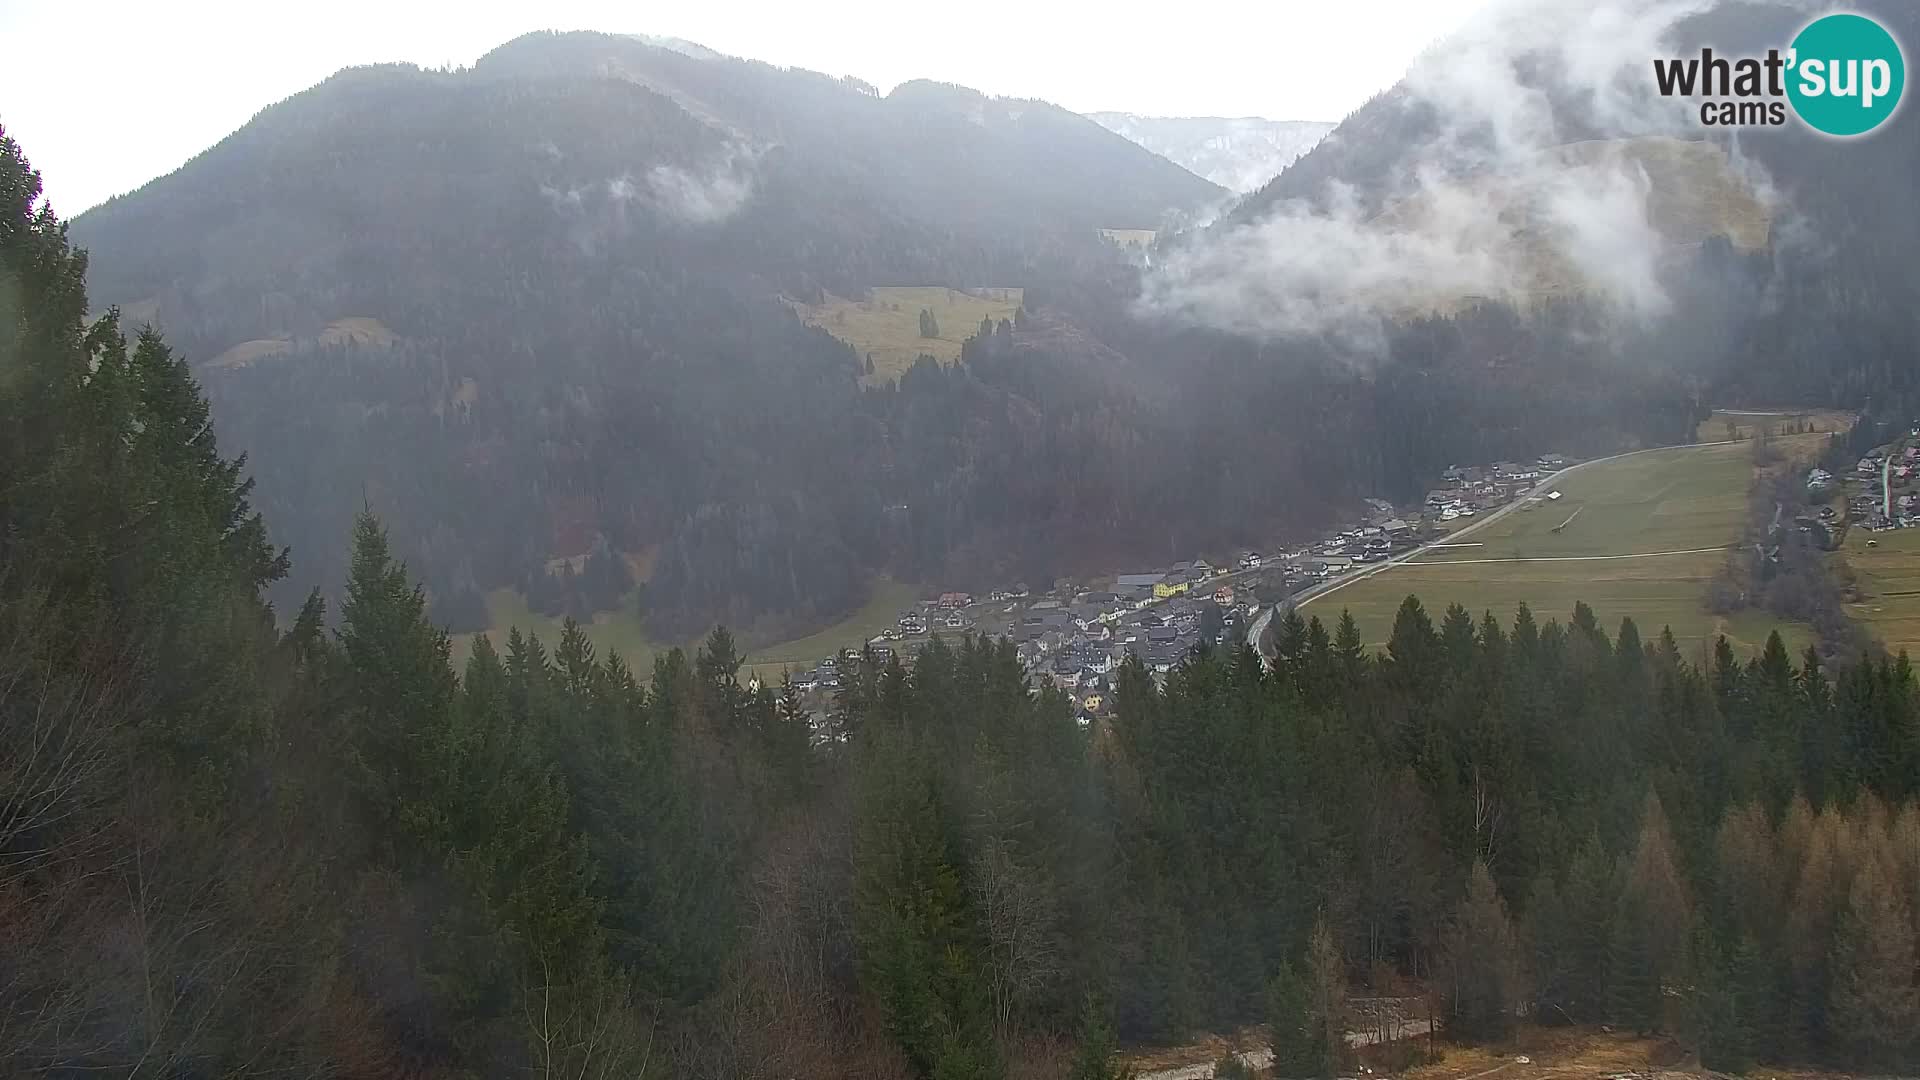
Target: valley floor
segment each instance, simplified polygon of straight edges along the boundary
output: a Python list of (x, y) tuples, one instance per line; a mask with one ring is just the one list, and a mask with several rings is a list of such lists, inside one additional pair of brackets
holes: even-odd
[[(1505, 622), (1522, 601), (1540, 618), (1566, 619), (1577, 601), (1589, 603), (1611, 632), (1622, 617), (1632, 617), (1647, 640), (1669, 626), (1689, 656), (1724, 633), (1739, 650), (1756, 651), (1776, 624), (1795, 651), (1812, 641), (1810, 627), (1779, 623), (1762, 611), (1716, 616), (1703, 606), (1708, 583), (1725, 560), (1725, 549), (1740, 538), (1753, 471), (1750, 443), (1742, 441), (1670, 448), (1605, 459), (1571, 470), (1543, 488), (1560, 492), (1556, 501), (1516, 505), (1496, 519), (1455, 535), (1461, 546), (1429, 549), (1301, 602), (1319, 608), (1323, 620), (1350, 609), (1369, 645), (1384, 645), (1401, 601), (1412, 592), (1434, 616), (1456, 601), (1477, 616), (1488, 609)], [(1795, 456), (1816, 454), (1828, 436), (1808, 433), (1779, 440)]]

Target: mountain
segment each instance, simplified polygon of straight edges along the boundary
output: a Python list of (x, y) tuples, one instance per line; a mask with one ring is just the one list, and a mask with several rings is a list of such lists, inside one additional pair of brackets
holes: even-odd
[[(770, 634), (819, 623), (861, 604), (873, 574), (932, 575), (946, 568), (948, 547), (990, 550), (1017, 566), (1030, 550), (990, 542), (961, 508), (922, 501), (933, 482), (901, 461), (913, 422), (862, 380), (863, 361), (847, 343), (802, 323), (789, 304), (856, 296), (878, 285), (1029, 286), (1126, 272), (1100, 228), (1147, 228), (1220, 198), (1220, 189), (1077, 115), (1043, 102), (991, 98), (961, 87), (913, 81), (882, 97), (866, 84), (608, 34), (535, 34), (509, 42), (458, 73), (395, 65), (349, 69), (271, 108), (178, 170), (75, 220), (71, 236), (90, 252), (94, 300), (156, 324), (197, 364), (225, 444), (246, 451), (277, 539), (294, 546), (295, 571), (278, 596), (289, 607), (308, 586), (341, 582), (351, 515), (372, 504), (454, 628), (486, 626), (485, 594), (518, 588), (543, 609), (581, 614), (632, 603), (631, 578), (645, 578), (645, 612), (662, 635), (698, 631), (716, 619)], [(1094, 386), (1078, 387), (1068, 412), (1106, 400)]]
[[(1629, 294), (1642, 273), (1657, 276), (1676, 266), (1684, 268), (1691, 254), (1716, 238), (1742, 254), (1769, 251), (1773, 209), (1721, 147), (1707, 142), (1647, 136), (1577, 142), (1551, 147), (1515, 168), (1471, 174), (1461, 181), (1475, 191), (1481, 212), (1455, 223), (1444, 220), (1459, 209), (1447, 190), (1422, 190), (1390, 200), (1366, 223), (1368, 228), (1419, 235), (1459, 229), (1454, 241), (1502, 269), (1463, 293), (1461, 279), (1440, 275), (1424, 290), (1395, 280), (1395, 292), (1375, 298), (1381, 308), (1405, 313), (1458, 310), (1463, 305), (1495, 298), (1525, 308), (1619, 284)], [(1628, 189), (1644, 215), (1644, 231), (1659, 248), (1656, 259), (1617, 267), (1625, 281), (1609, 277), (1579, 249), (1581, 224), (1596, 220), (1596, 208), (1580, 195), (1607, 193), (1624, 174), (1645, 185)]]
[[(1916, 162), (1911, 109), (1875, 138), (1839, 145), (1782, 130), (1715, 139), (1612, 88), (1685, 39), (1751, 48), (1791, 33), (1791, 9), (1745, 5), (1661, 24), (1659, 35), (1556, 33), (1494, 17), (1451, 42), (1208, 230), (1173, 235), (1167, 227), (1223, 199), (1226, 191), (1087, 119), (1051, 106), (918, 81), (881, 96), (868, 84), (604, 34), (529, 35), (452, 74), (399, 66), (351, 69), (277, 105), (181, 169), (76, 220), (96, 302), (155, 323), (198, 368), (224, 445), (247, 452), (275, 538), (295, 551), (278, 603), (346, 578), (344, 538), (354, 512), (372, 505), (433, 600), (435, 617), (461, 631), (496, 623), (504, 589), (546, 614), (639, 611), (656, 640), (681, 640), (723, 620), (755, 645), (819, 626), (866, 604), (879, 577), (969, 589), (1159, 564), (1307, 533), (1370, 496), (1417, 496), (1449, 462), (1616, 450), (1688, 439), (1703, 400), (1894, 406), (1914, 395), (1913, 222), (1890, 212)], [(1159, 230), (1150, 271), (1104, 237)], [(1593, 6), (1541, 0), (1549, 29)]]
[[(1566, 296), (1589, 302), (1665, 341), (1687, 340), (1684, 372), (1722, 400), (1893, 405), (1920, 392), (1912, 366), (1894, 359), (1920, 350), (1920, 331), (1909, 299), (1920, 285), (1920, 270), (1907, 255), (1920, 240), (1912, 215), (1891, 215), (1920, 161), (1920, 117), (1904, 109), (1868, 138), (1832, 141), (1799, 125), (1726, 129), (1701, 125), (1697, 102), (1657, 98), (1647, 63), (1654, 57), (1696, 55), (1704, 45), (1733, 57), (1787, 44), (1808, 18), (1803, 4), (1587, 3), (1513, 0), (1494, 5), (1417, 61), (1404, 79), (1363, 105), (1297, 161), (1168, 258), (1157, 301), (1202, 322), (1267, 333), (1326, 332), (1360, 319), (1457, 308), (1492, 300), (1525, 308)], [(1920, 12), (1908, 4), (1879, 0), (1858, 6), (1906, 40), (1920, 34)], [(1257, 310), (1240, 296), (1285, 296)]]
[(1087, 115), (1096, 122), (1232, 192), (1248, 192), (1262, 186), (1318, 143), (1336, 125), (1318, 121), (1278, 121), (1255, 117), (1149, 117), (1123, 112), (1098, 112)]
[[(351, 69), (272, 107), (179, 170), (75, 220), (70, 235), (88, 250), (92, 299), (157, 326), (198, 367), (223, 445), (245, 451), (276, 541), (293, 547), (292, 572), (273, 593), (283, 611), (347, 578), (345, 538), (355, 512), (372, 506), (432, 600), (435, 619), (463, 632), (501, 623), (512, 591), (542, 614), (640, 613), (654, 641), (683, 641), (720, 620), (753, 644), (796, 636), (863, 606), (880, 576), (965, 589), (1154, 565), (1313, 531), (1366, 496), (1417, 493), (1449, 462), (1676, 441), (1692, 424), (1683, 382), (1572, 312), (1564, 322), (1593, 329), (1572, 346), (1532, 325), (1470, 311), (1384, 333), (1366, 358), (1331, 336), (1275, 342), (1166, 318), (1143, 300), (1141, 271), (1104, 237), (1173, 223), (1223, 199), (1224, 190), (1084, 118), (1041, 102), (994, 99), (960, 87), (913, 81), (882, 97), (864, 83), (599, 34), (536, 34), (508, 43), (459, 73), (394, 66)], [(880, 309), (904, 296), (952, 299), (926, 348), (945, 362), (909, 361), (917, 313)], [(1582, 365), (1572, 376), (1527, 363), (1546, 350)], [(1284, 296), (1252, 305), (1261, 313), (1291, 310)]]

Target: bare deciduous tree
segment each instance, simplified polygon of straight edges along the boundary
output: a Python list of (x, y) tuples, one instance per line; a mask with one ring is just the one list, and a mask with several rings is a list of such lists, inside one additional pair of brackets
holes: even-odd
[(1014, 1017), (1022, 1011), (1022, 1006), (1051, 984), (1064, 970), (1058, 923), (1059, 908), (1040, 870), (1022, 862), (1013, 843), (1003, 838), (989, 838), (976, 861), (972, 878), (974, 897), (988, 940), (988, 981), (993, 1005), (996, 1033), (1004, 1043), (1013, 1035)]

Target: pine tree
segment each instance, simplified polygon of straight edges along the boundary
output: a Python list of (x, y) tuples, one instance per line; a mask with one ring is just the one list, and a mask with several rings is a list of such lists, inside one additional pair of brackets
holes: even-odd
[(1749, 940), (1742, 940), (1734, 946), (1717, 950), (1718, 954), (1701, 965), (1704, 976), (1699, 992), (1699, 1030), (1701, 1065), (1718, 1072), (1745, 1073), (1756, 1061), (1758, 1015), (1756, 1001), (1763, 980), (1755, 949)]
[(1642, 1034), (1659, 1030), (1663, 1013), (1663, 1002), (1659, 976), (1660, 957), (1656, 955), (1650, 932), (1651, 918), (1643, 899), (1630, 892), (1621, 896), (1613, 918), (1608, 953), (1607, 1015), (1614, 1024)]
[(773, 719), (764, 739), (767, 757), (777, 774), (783, 777), (789, 799), (810, 791), (815, 782), (812, 715), (804, 704), (799, 690), (788, 675), (783, 675)]
[(861, 833), (856, 843), (856, 919), (862, 983), (881, 1005), (888, 1030), (917, 1078), (944, 1080), (998, 1075), (986, 990), (979, 975), (980, 934), (964, 878), (965, 859), (947, 810), (931, 779), (896, 730), (863, 748)]
[(1440, 640), (1427, 613), (1416, 596), (1409, 595), (1399, 607), (1388, 643), (1387, 653), (1394, 671), (1395, 685), (1403, 687), (1432, 687), (1436, 685), (1440, 667)]
[(1307, 624), (1304, 670), (1301, 686), (1307, 704), (1315, 709), (1330, 702), (1339, 689), (1340, 679), (1334, 648), (1324, 625), (1318, 617), (1314, 615)]
[(1584, 1022), (1598, 1022), (1607, 1015), (1615, 906), (1619, 891), (1615, 869), (1597, 835), (1591, 835), (1575, 855), (1569, 866), (1565, 896), (1566, 909), (1564, 949), (1566, 960), (1566, 1004), (1563, 1012), (1569, 1018)]
[(1069, 1080), (1132, 1080), (1134, 1072), (1115, 1060), (1114, 1033), (1102, 1010), (1090, 995), (1082, 1004), (1076, 1050)]
[(346, 751), (371, 819), (432, 848), (444, 844), (447, 826), (442, 805), (450, 764), (451, 712), (455, 689), (446, 635), (427, 620), (425, 594), (409, 582), (404, 566), (391, 559), (385, 531), (371, 513), (362, 513), (355, 524), (351, 570), (338, 636), (343, 652), (355, 715)]
[(1470, 669), (1478, 656), (1477, 641), (1474, 622), (1464, 607), (1457, 603), (1450, 603), (1444, 615), (1440, 633), (1441, 647), (1450, 670), (1458, 677)]
[(1908, 902), (1889, 879), (1878, 858), (1870, 856), (1854, 878), (1836, 932), (1832, 958), (1831, 1027), (1837, 1042), (1851, 1062), (1863, 1067), (1900, 1067), (1911, 1064), (1910, 1054), (1920, 1034), (1920, 989), (1916, 989), (1916, 946), (1914, 920)]
[(1340, 675), (1347, 686), (1357, 686), (1366, 670), (1370, 661), (1350, 610), (1343, 610), (1334, 638), (1333, 652)]
[(1467, 893), (1455, 915), (1449, 948), (1451, 1016), (1449, 1030), (1468, 1042), (1501, 1039), (1510, 1032), (1521, 993), (1517, 946), (1506, 908), (1484, 863), (1476, 861), (1469, 876)]
[(281, 639), (281, 647), (295, 663), (308, 664), (318, 659), (327, 644), (325, 621), (325, 601), (317, 585), (309, 592), (293, 625)]
[(1306, 958), (1306, 978), (1309, 997), (1309, 1013), (1315, 1025), (1313, 1035), (1323, 1075), (1330, 1076), (1343, 1066), (1345, 1054), (1345, 967), (1336, 939), (1323, 912), (1316, 919), (1307, 941)]
[(1267, 1016), (1275, 1075), (1286, 1080), (1300, 1080), (1327, 1075), (1330, 1071), (1321, 1034), (1321, 1025), (1313, 1010), (1313, 996), (1307, 979), (1284, 958), (1267, 988)]
[(695, 659), (695, 671), (700, 689), (702, 714), (712, 730), (726, 736), (740, 732), (747, 724), (747, 694), (739, 679), (739, 672), (745, 660), (737, 651), (734, 638), (724, 626), (716, 626), (710, 633)]
[(1295, 609), (1290, 605), (1280, 617), (1275, 632), (1275, 644), (1276, 654), (1290, 672), (1297, 672), (1304, 658), (1307, 645), (1307, 625)]
[(1615, 1021), (1642, 1031), (1662, 1030), (1666, 1022), (1664, 988), (1684, 981), (1684, 961), (1693, 937), (1691, 903), (1678, 868), (1670, 828), (1658, 795), (1650, 791), (1644, 806), (1639, 837), (1627, 865), (1620, 905), (1617, 909), (1609, 960), (1612, 991), (1610, 1001)]

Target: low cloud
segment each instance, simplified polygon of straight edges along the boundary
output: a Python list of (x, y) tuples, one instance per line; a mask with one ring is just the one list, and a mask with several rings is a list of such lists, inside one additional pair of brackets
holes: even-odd
[(615, 205), (641, 204), (665, 220), (681, 225), (696, 226), (722, 223), (740, 211), (752, 199), (759, 154), (747, 146), (730, 145), (721, 156), (696, 167), (663, 164), (652, 167), (637, 179), (630, 174), (607, 180), (604, 192)]
[(646, 190), (654, 206), (663, 216), (687, 225), (713, 224), (729, 219), (747, 204), (754, 192), (754, 168), (758, 159), (746, 151), (734, 151), (723, 161), (704, 169), (692, 170), (666, 165), (655, 166), (645, 176)]
[(711, 161), (694, 167), (659, 164), (638, 175), (627, 173), (598, 182), (540, 185), (540, 194), (565, 221), (576, 243), (590, 251), (610, 236), (622, 235), (634, 225), (634, 213), (676, 226), (697, 227), (726, 222), (751, 202), (755, 191), (759, 153), (748, 146), (732, 145)]
[[(1421, 133), (1396, 159), (1395, 172), (1365, 198), (1337, 185), (1309, 200), (1276, 204), (1259, 221), (1192, 234), (1148, 275), (1139, 305), (1143, 313), (1266, 338), (1302, 335), (1343, 338), (1364, 349), (1378, 345), (1384, 318), (1480, 297), (1516, 301), (1573, 286), (1629, 318), (1654, 319), (1672, 307), (1659, 279), (1673, 243), (1654, 225), (1655, 184), (1633, 153), (1592, 153), (1575, 144), (1603, 135), (1670, 136), (1697, 140), (1702, 135), (1690, 107), (1652, 92), (1650, 59), (1673, 52), (1670, 37), (1678, 22), (1716, 6), (1713, 0), (1504, 0), (1421, 57), (1385, 105), (1396, 115), (1390, 127), (1336, 133), (1328, 142)], [(1756, 191), (1769, 188), (1748, 162), (1732, 164)], [(1352, 160), (1378, 159), (1361, 145)]]
[(1458, 187), (1435, 180), (1427, 189), (1428, 209), (1419, 229), (1372, 222), (1349, 188), (1336, 188), (1325, 210), (1290, 201), (1257, 223), (1208, 235), (1200, 244), (1176, 252), (1147, 278), (1141, 303), (1156, 314), (1258, 337), (1304, 334), (1369, 337), (1379, 309), (1431, 292), (1490, 295), (1508, 293), (1511, 274), (1499, 255), (1511, 241), (1510, 230), (1487, 202)]

